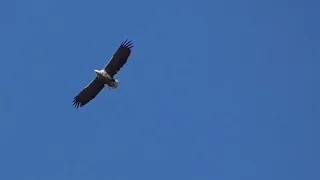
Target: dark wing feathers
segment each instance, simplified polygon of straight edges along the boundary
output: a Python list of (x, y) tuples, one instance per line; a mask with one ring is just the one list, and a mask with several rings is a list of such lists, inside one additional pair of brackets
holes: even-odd
[(82, 107), (85, 105), (97, 96), (98, 93), (104, 88), (104, 84), (100, 82), (96, 77), (92, 82), (85, 87), (78, 95), (73, 98), (73, 106), (76, 108)]
[(131, 53), (131, 48), (133, 48), (134, 47), (132, 42), (127, 40), (123, 41), (120, 46), (112, 57), (108, 64), (104, 68), (109, 75), (113, 77), (124, 65), (127, 61)]

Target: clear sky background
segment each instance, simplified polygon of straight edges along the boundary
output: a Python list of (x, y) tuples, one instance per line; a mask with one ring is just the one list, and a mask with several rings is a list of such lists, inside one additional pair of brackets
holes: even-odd
[[(0, 180), (143, 180), (286, 180), (320, 180), (319, 110), (320, 48), (319, 0), (295, 0), (164, 0), (160, 1), (138, 0), (107, 1), (102, 0), (0, 0), (0, 78), (1, 82), (0, 105)], [(120, 82), (118, 90), (104, 90), (84, 108), (76, 110), (72, 106), (72, 98), (95, 77), (94, 69), (102, 69), (125, 38), (132, 40), (135, 45), (130, 60), (117, 76)]]

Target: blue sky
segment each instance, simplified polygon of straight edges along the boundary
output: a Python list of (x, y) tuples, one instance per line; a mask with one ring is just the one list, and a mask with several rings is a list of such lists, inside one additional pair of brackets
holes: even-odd
[[(157, 1), (137, 0), (133, 1), (73, 0), (1, 0), (0, 5), (0, 76), (1, 80), (0, 123), (0, 180), (79, 180), (96, 179), (129, 180), (234, 180), (238, 179), (255, 180), (320, 180), (319, 105), (320, 78), (319, 67), (320, 17), (318, 1), (278, 0), (259, 1), (249, 0), (240, 1), (234, 0), (169, 0)], [(94, 69), (103, 68), (120, 44), (126, 37), (135, 43), (130, 60), (117, 76), (121, 86), (116, 90), (104, 90), (84, 108), (76, 110), (72, 106), (72, 98), (95, 77)]]

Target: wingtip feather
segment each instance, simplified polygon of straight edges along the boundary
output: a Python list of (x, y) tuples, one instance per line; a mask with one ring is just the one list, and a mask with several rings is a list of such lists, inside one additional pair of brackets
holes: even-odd
[(73, 97), (72, 105), (73, 103), (73, 107), (77, 109), (83, 106), (84, 105), (80, 102), (76, 100), (78, 99), (74, 98)]
[(134, 47), (133, 42), (130, 40), (127, 39), (121, 43), (121, 46), (123, 46), (130, 49)]

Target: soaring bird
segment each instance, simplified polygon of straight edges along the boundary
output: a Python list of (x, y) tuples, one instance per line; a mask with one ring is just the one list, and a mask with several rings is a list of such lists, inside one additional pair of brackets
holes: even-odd
[(122, 42), (120, 46), (114, 54), (109, 61), (109, 62), (103, 69), (99, 70), (95, 70), (93, 71), (97, 74), (96, 75), (95, 79), (90, 82), (80, 93), (73, 98), (73, 106), (76, 108), (82, 107), (88, 103), (97, 96), (102, 89), (107, 85), (109, 88), (114, 89), (118, 87), (119, 83), (119, 81), (113, 77), (119, 72), (119, 71), (126, 63), (128, 59), (131, 54), (131, 49), (134, 47), (132, 42), (127, 40), (126, 40)]

